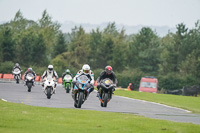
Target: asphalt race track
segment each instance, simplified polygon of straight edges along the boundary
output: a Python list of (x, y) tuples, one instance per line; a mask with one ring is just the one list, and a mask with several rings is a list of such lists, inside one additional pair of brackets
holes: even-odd
[[(154, 103), (140, 100), (133, 99), (117, 96), (113, 96), (112, 100), (109, 102), (106, 108), (104, 108), (100, 106), (100, 102), (96, 96), (96, 92), (92, 92), (87, 101), (82, 105), (81, 109), (86, 110), (93, 110), (104, 111), (113, 112), (130, 113), (138, 115), (142, 115), (150, 118), (161, 119), (179, 122), (184, 122), (189, 123), (200, 124), (200, 115), (198, 114), (193, 114), (185, 110)], [(43, 93), (42, 88), (40, 85), (35, 85), (37, 86), (33, 87), (31, 92), (27, 92), (27, 87), (22, 84), (10, 83), (1, 83), (0, 81), (0, 99), (1, 99), (5, 101), (16, 103), (22, 103), (28, 105), (45, 107), (66, 108), (75, 108), (73, 100), (70, 93), (66, 93), (64, 89), (60, 86), (57, 87), (57, 89), (56, 94), (52, 95), (51, 99), (47, 99), (46, 95)]]

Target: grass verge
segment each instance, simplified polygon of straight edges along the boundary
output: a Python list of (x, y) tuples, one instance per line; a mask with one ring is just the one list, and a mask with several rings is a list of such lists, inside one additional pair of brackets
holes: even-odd
[(44, 107), (36, 107), (22, 104), (6, 102), (0, 100), (0, 132), (3, 133), (68, 133), (80, 133), (78, 132), (85, 133), (103, 133), (101, 132), (108, 133), (131, 133), (135, 132), (140, 133), (162, 133), (160, 132), (169, 133), (195, 133), (199, 132), (200, 125), (197, 125), (189, 123), (182, 123), (174, 122), (163, 120), (159, 120), (147, 118), (140, 116), (130, 114), (114, 113), (108, 112), (92, 111), (77, 109), (50, 108)]
[(176, 95), (162, 94), (158, 94), (143, 92), (134, 91), (116, 90), (115, 93), (115, 95), (123, 96), (131, 98), (144, 100), (154, 102), (165, 104), (170, 106), (177, 107), (191, 111), (194, 113), (200, 113), (200, 97), (184, 96)]

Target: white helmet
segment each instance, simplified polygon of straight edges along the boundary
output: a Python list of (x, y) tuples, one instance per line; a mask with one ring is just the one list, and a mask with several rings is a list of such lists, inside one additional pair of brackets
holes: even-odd
[(48, 68), (48, 69), (50, 73), (53, 69), (53, 65), (49, 65)]
[(88, 74), (89, 74), (90, 70), (90, 66), (88, 64), (84, 64), (82, 68), (83, 72), (83, 73)]

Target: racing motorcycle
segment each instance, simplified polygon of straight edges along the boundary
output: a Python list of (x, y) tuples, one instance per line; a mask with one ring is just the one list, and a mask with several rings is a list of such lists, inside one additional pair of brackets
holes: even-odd
[(53, 93), (55, 93), (57, 83), (56, 80), (55, 80), (51, 77), (47, 77), (44, 81), (44, 88), (43, 88), (45, 95), (46, 93), (47, 99), (50, 99)]
[(74, 88), (72, 93), (72, 97), (74, 100), (74, 107), (79, 108), (81, 108), (82, 104), (86, 101), (88, 96), (89, 96), (89, 92), (91, 88), (91, 86), (89, 82), (90, 80), (86, 75), (82, 75), (78, 77), (77, 80), (76, 85), (75, 83)]
[(15, 68), (13, 71), (13, 76), (16, 81), (17, 85), (18, 84), (20, 79), (21, 79), (21, 72), (19, 68)]
[(100, 91), (99, 96), (99, 98), (101, 106), (102, 107), (107, 107), (107, 103), (112, 99), (112, 90), (114, 86), (113, 87), (113, 83), (111, 79), (107, 78), (102, 80), (101, 80), (100, 84), (100, 88), (99, 93)]
[(28, 73), (26, 76), (26, 81), (25, 81), (28, 88), (28, 92), (31, 92), (31, 89), (34, 83), (34, 75), (32, 73)]
[(72, 79), (71, 75), (65, 75), (63, 79), (63, 85), (66, 91), (66, 93), (69, 93), (71, 89), (72, 83)]

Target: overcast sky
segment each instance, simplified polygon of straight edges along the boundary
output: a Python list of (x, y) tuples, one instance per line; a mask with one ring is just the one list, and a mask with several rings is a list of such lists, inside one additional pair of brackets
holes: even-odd
[(65, 21), (72, 21), (77, 23), (81, 23), (100, 24), (104, 22), (116, 22), (117, 24), (132, 25), (158, 26), (165, 26), (174, 27), (178, 24), (183, 22), (187, 27), (192, 28), (197, 20), (200, 20), (200, 0), (0, 0), (0, 21), (9, 21), (14, 18), (17, 11), (20, 10), (25, 18), (35, 20), (35, 21), (41, 18), (42, 12), (46, 9), (49, 15), (52, 16), (53, 20), (62, 23)]

